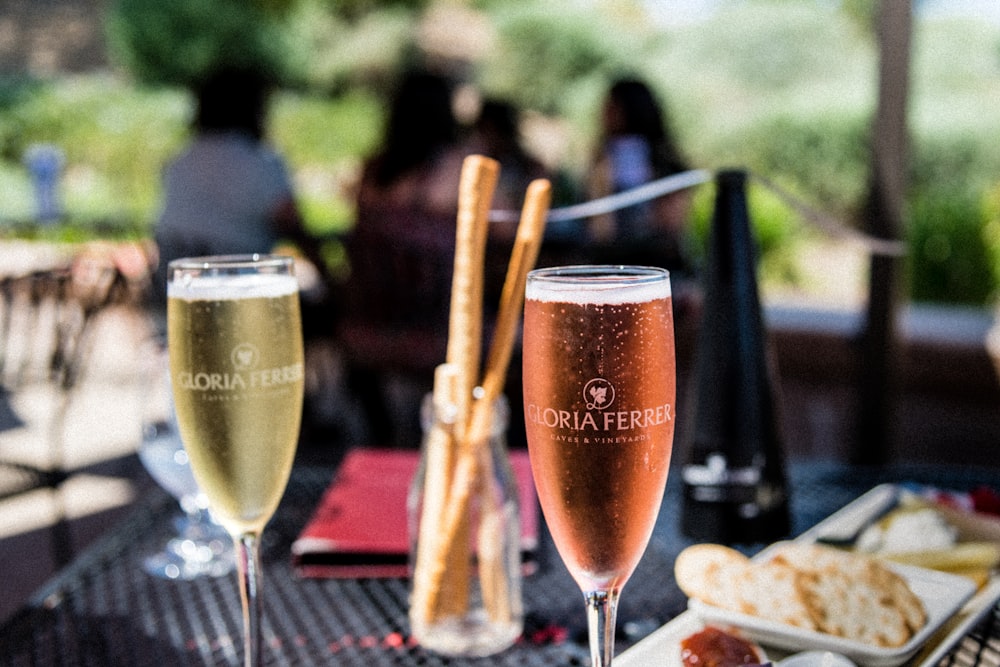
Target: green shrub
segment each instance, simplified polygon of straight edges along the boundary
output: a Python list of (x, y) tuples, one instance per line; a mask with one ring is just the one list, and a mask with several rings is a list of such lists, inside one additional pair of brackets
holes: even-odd
[(783, 183), (795, 192), (801, 194), (809, 203), (841, 216), (852, 212), (865, 195), (869, 160), (867, 118), (842, 115), (841, 116), (798, 117), (779, 116), (761, 123), (746, 135), (741, 150), (749, 156), (746, 167), (768, 178)]
[(910, 300), (978, 305), (986, 305), (996, 293), (996, 272), (987, 244), (979, 197), (962, 188), (927, 190), (914, 197), (910, 205), (909, 224), (906, 235), (908, 248), (907, 269)]
[(15, 225), (23, 221), (31, 219), (35, 211), (32, 188), (29, 177), (25, 169), (10, 164), (0, 163), (0, 192), (3, 192), (3, 201), (0, 207), (0, 226), (6, 226)]
[(308, 229), (318, 235), (327, 235), (345, 231), (354, 221), (351, 179), (356, 175), (361, 159), (373, 151), (381, 137), (384, 109), (376, 97), (360, 90), (334, 98), (288, 91), (275, 97), (271, 107), (270, 137), (297, 176), (297, 195)]
[(508, 98), (523, 107), (553, 114), (572, 113), (578, 97), (575, 91), (581, 86), (590, 87), (605, 74), (626, 68), (638, 53), (634, 39), (626, 39), (608, 24), (597, 21), (588, 13), (568, 13), (561, 9), (540, 5), (523, 11), (500, 13), (496, 16), (498, 38), (496, 47), (482, 64), (479, 80), (482, 87), (491, 94)]
[(983, 240), (989, 259), (990, 276), (992, 281), (993, 293), (991, 297), (994, 301), (1000, 298), (1000, 178), (992, 187), (986, 189), (982, 197), (981, 207), (983, 224), (982, 232)]
[(271, 104), (270, 136), (291, 162), (301, 165), (356, 160), (372, 151), (381, 137), (384, 109), (378, 98), (360, 89), (335, 98), (292, 92), (276, 95)]
[(141, 82), (158, 85), (189, 86), (213, 68), (223, 65), (255, 67), (284, 80), (300, 78), (295, 66), (302, 61), (295, 41), (286, 28), (285, 3), (255, 2), (244, 0), (115, 0), (109, 7), (106, 17), (106, 30), (111, 57)]
[(990, 189), (995, 187), (999, 165), (995, 164), (996, 156), (980, 141), (965, 135), (954, 136), (936, 134), (919, 137), (913, 142), (911, 164), (911, 192), (906, 233), (909, 255), (906, 263), (911, 300), (984, 305), (997, 296), (1000, 283), (1000, 269), (997, 264), (1000, 239), (991, 226), (988, 206)]
[[(0, 142), (8, 170), (27, 180), (22, 159), (29, 146), (36, 143), (52, 144), (64, 152), (65, 162), (61, 184), (61, 196), (74, 224), (131, 229), (145, 227), (156, 203), (161, 168), (167, 156), (177, 149), (185, 133), (189, 107), (184, 95), (176, 91), (140, 89), (111, 76), (82, 76), (35, 83), (8, 103), (0, 115)], [(0, 208), (0, 217), (19, 217), (25, 214), (24, 203), (4, 203)]]
[(324, 0), (301, 0), (289, 18), (289, 30), (295, 37), (301, 56), (295, 70), (301, 73), (301, 83), (307, 90), (337, 95), (356, 87), (387, 91), (395, 74), (405, 63), (413, 48), (415, 25), (414, 13), (405, 6), (385, 8), (346, 18), (333, 12)]

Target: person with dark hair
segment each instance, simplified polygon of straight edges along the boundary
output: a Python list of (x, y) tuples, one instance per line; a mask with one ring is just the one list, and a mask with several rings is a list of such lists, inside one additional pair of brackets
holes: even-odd
[[(353, 395), (360, 400), (373, 441), (403, 443), (419, 432), (419, 400), (428, 389), (435, 367), (445, 358), (447, 339), (446, 330), (455, 244), (458, 192), (464, 154), (458, 139), (458, 124), (452, 109), (452, 87), (447, 79), (429, 71), (407, 72), (396, 86), (388, 111), (382, 145), (364, 162), (356, 196), (356, 221), (345, 241), (350, 272), (341, 287), (337, 337), (344, 354), (347, 381)], [(408, 411), (403, 424), (398, 423), (398, 408)], [(409, 388), (412, 400), (399, 399)]]
[(271, 252), (282, 239), (294, 242), (306, 256), (322, 270), (317, 241), (305, 231), (295, 199), (293, 187), (285, 162), (263, 139), (269, 87), (265, 78), (256, 71), (224, 68), (211, 73), (196, 89), (197, 107), (193, 122), (193, 136), (186, 148), (165, 167), (163, 178), (163, 201), (154, 232), (160, 258), (157, 288), (163, 288), (166, 264), (173, 259), (186, 256)]
[(251, 70), (225, 68), (215, 71), (200, 82), (196, 89), (197, 103), (195, 126), (201, 133), (216, 132), (241, 131), (257, 140), (263, 140), (268, 88), (266, 78), (258, 72)]
[(365, 224), (371, 213), (420, 211), (433, 214), (454, 214), (457, 210), (457, 194), (462, 156), (458, 143), (458, 125), (452, 110), (452, 90), (445, 77), (429, 72), (415, 71), (404, 75), (394, 94), (386, 124), (382, 146), (364, 165), (357, 195), (358, 224)]
[[(596, 155), (588, 179), (589, 195), (595, 198), (634, 188), (657, 179), (687, 170), (687, 165), (674, 141), (662, 106), (647, 84), (635, 78), (624, 78), (615, 81), (610, 87), (602, 106), (601, 133)], [(590, 226), (591, 238), (598, 244), (613, 245), (622, 250), (644, 248), (663, 253), (656, 265), (674, 268), (683, 263), (682, 250), (682, 237), (688, 209), (688, 194), (679, 192), (592, 219)]]
[[(473, 126), (469, 144), (469, 152), (485, 155), (499, 161), (501, 168), (496, 191), (493, 200), (493, 209), (520, 210), (528, 186), (532, 180), (549, 177), (548, 171), (542, 163), (525, 149), (521, 139), (520, 112), (511, 102), (488, 97), (482, 103), (479, 114)], [(514, 235), (514, 226), (510, 225), (509, 235)]]
[[(667, 268), (671, 273), (675, 329), (679, 351), (693, 349), (701, 319), (702, 295), (696, 267), (688, 252), (686, 227), (690, 205), (690, 191), (682, 190), (590, 220), (588, 260), (596, 263), (649, 265)], [(664, 108), (646, 82), (633, 78), (621, 78), (612, 83), (602, 105), (602, 133), (588, 183), (590, 195), (595, 198), (631, 189), (661, 178), (688, 170), (688, 166), (673, 138)], [(689, 360), (679, 353), (679, 367), (685, 367)]]

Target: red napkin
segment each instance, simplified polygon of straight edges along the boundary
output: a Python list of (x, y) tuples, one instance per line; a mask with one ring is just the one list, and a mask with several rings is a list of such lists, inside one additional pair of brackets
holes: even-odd
[[(407, 495), (419, 462), (420, 452), (411, 450), (357, 448), (348, 453), (309, 521), (292, 546), (293, 564), (300, 575), (307, 577), (408, 577), (409, 533), (408, 529)], [(509, 456), (519, 485), (522, 540), (522, 558), (528, 568), (532, 568), (538, 543), (538, 506), (527, 451), (514, 449)]]

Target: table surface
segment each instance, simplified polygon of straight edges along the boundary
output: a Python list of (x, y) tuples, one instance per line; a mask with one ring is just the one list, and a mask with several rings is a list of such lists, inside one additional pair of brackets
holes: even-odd
[[(241, 652), (239, 600), (235, 575), (184, 582), (157, 579), (142, 572), (142, 559), (163, 546), (169, 537), (177, 503), (157, 490), (141, 500), (132, 515), (84, 553), (35, 594), (31, 601), (0, 629), (0, 665), (239, 665)], [(486, 661), (447, 659), (426, 651), (408, 639), (407, 579), (305, 579), (295, 575), (288, 550), (334, 475), (334, 467), (297, 466), (277, 514), (265, 532), (263, 555), (267, 665), (464, 665), (588, 665), (582, 596), (560, 561), (547, 534), (543, 534), (539, 571), (524, 580), (525, 633), (517, 645)], [(1000, 469), (907, 465), (867, 469), (828, 463), (797, 463), (789, 466), (794, 535), (802, 532), (880, 483), (908, 481), (965, 491), (984, 484), (1000, 489)], [(686, 609), (686, 599), (673, 582), (673, 558), (691, 541), (679, 535), (680, 475), (672, 474), (653, 538), (641, 563), (621, 596), (618, 653)], [(969, 636), (943, 663), (961, 665), (998, 664), (1000, 617), (995, 609), (977, 629), (981, 637)]]

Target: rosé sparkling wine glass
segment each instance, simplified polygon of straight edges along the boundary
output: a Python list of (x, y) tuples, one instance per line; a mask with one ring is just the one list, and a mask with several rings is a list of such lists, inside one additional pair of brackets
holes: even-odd
[(252, 255), (174, 260), (168, 267), (168, 341), (172, 387), (180, 433), (197, 483), (207, 497), (212, 513), (231, 535), (236, 547), (244, 625), (244, 665), (252, 667), (262, 664), (262, 618), (261, 591), (262, 575), (259, 548), (261, 534), (283, 495), (294, 460), (300, 426), (304, 387), (303, 345), (298, 287), (290, 257)]
[(664, 494), (674, 437), (676, 379), (671, 291), (668, 271), (655, 268), (619, 266), (577, 266), (534, 270), (529, 274), (526, 289), (523, 350), (525, 420), (531, 466), (543, 513), (561, 557), (585, 596), (592, 663), (596, 667), (612, 665), (618, 596), (646, 549)]

